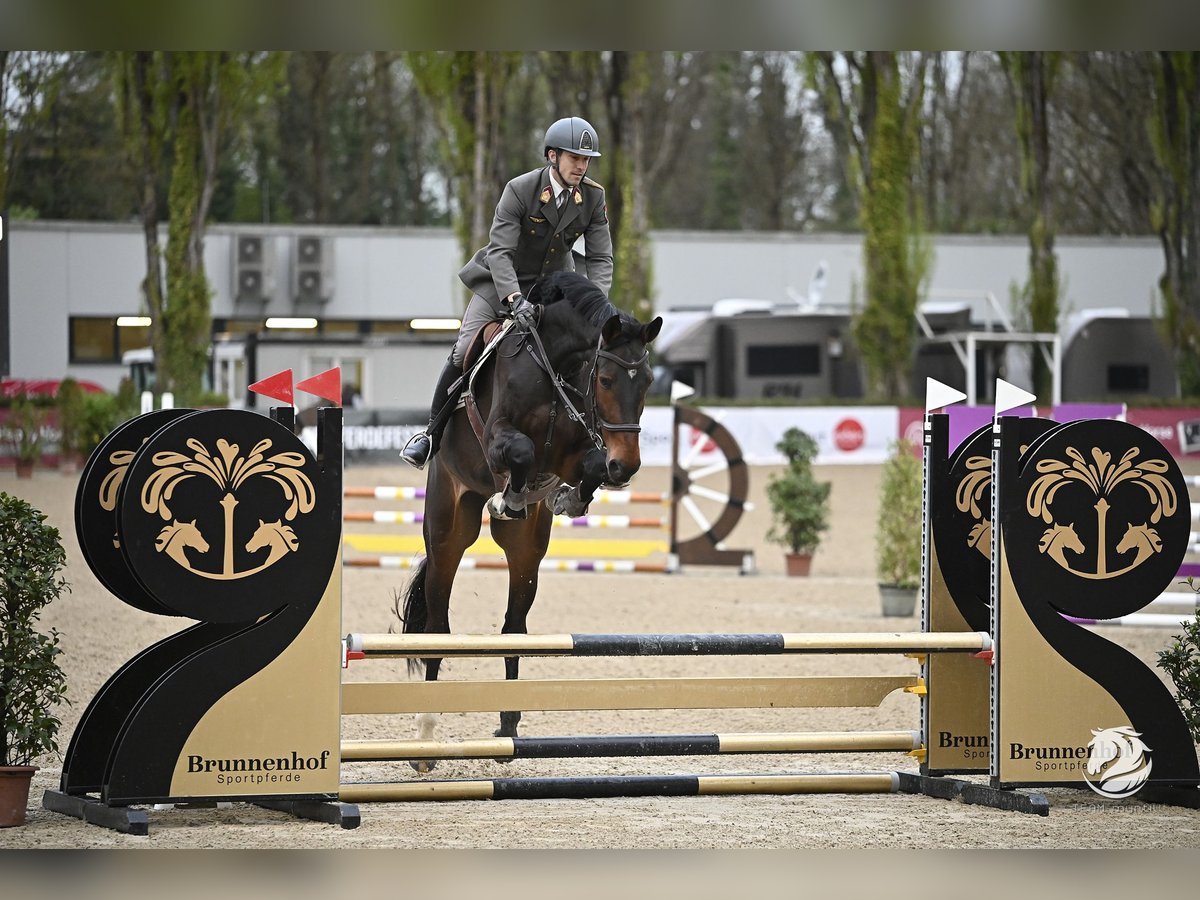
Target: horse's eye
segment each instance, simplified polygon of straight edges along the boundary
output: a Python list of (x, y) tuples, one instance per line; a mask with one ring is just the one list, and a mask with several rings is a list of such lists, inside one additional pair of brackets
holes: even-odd
[(612, 389), (614, 382), (613, 378), (609, 376), (600, 376), (598, 380), (601, 387), (607, 390)]

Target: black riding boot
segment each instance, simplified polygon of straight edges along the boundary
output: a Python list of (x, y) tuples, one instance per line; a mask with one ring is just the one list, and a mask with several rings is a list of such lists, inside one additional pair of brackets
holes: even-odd
[(459, 390), (453, 388), (462, 375), (461, 369), (450, 358), (443, 369), (434, 392), (429, 423), (425, 431), (417, 433), (407, 442), (400, 455), (402, 459), (419, 470), (424, 468), (429, 458), (435, 450), (443, 430), (453, 411), (451, 404), (457, 401)]

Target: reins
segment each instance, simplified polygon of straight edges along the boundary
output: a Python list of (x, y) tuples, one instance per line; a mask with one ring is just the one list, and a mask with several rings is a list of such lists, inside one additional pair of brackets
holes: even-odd
[[(596, 372), (601, 358), (615, 362), (627, 369), (637, 368), (646, 363), (650, 357), (647, 349), (637, 361), (625, 360), (601, 347), (602, 336), (598, 338), (597, 345), (588, 374), (586, 391), (582, 392), (555, 371), (536, 328), (532, 328), (527, 332), (533, 341), (526, 345), (534, 361), (548, 374), (569, 418), (583, 428), (597, 450), (604, 448), (603, 440), (595, 426), (597, 422), (601, 430), (613, 432), (641, 433), (641, 423), (610, 423), (600, 416), (596, 401)], [(583, 400), (588, 410), (587, 418), (578, 410), (566, 393), (568, 389)], [(549, 427), (552, 434), (555, 418), (555, 411), (553, 408)], [(549, 435), (545, 444), (549, 447), (550, 439)]]

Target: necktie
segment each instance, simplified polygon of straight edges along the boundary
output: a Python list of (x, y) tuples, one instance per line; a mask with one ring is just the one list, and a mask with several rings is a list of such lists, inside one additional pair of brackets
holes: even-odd
[(571, 192), (568, 190), (563, 190), (557, 199), (557, 210), (561, 213), (565, 210), (568, 196), (569, 197)]

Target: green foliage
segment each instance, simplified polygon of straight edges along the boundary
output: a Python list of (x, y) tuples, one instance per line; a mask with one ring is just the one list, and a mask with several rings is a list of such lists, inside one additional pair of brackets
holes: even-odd
[(1157, 167), (1152, 173), (1150, 220), (1163, 246), (1166, 264), (1159, 286), (1163, 301), (1164, 330), (1171, 342), (1182, 394), (1190, 397), (1200, 393), (1200, 274), (1194, 261), (1200, 241), (1200, 218), (1196, 214), (1200, 198), (1200, 51), (1160, 51), (1153, 54), (1154, 94), (1148, 129)]
[(79, 444), (77, 448), (84, 456), (88, 456), (116, 427), (137, 413), (137, 399), (131, 382), (125, 380), (116, 394), (102, 393), (88, 393), (83, 396), (83, 400), (79, 430)]
[(58, 751), (57, 734), (61, 723), (54, 708), (65, 699), (66, 681), (57, 659), (60, 652), (58, 632), (52, 629), (46, 636), (35, 629), (43, 608), (69, 586), (59, 575), (66, 561), (58, 529), (46, 524), (46, 516), (21, 499), (0, 492), (0, 713), (4, 717), (0, 748), (0, 765), (30, 765), (41, 754)]
[(868, 396), (895, 403), (907, 397), (916, 348), (915, 314), (931, 259), (930, 243), (921, 237), (919, 200), (914, 178), (920, 156), (919, 128), (921, 121), (925, 64), (923, 56), (905, 84), (896, 52), (871, 51), (863, 53), (844, 53), (839, 61), (833, 53), (816, 53), (807, 75), (824, 100), (832, 134), (847, 145), (846, 177), (860, 199), (865, 277), (865, 304), (855, 314), (852, 331), (864, 365)]
[(787, 470), (770, 478), (766, 490), (773, 513), (774, 523), (767, 535), (768, 539), (784, 546), (794, 553), (813, 554), (819, 546), (822, 534), (828, 527), (830, 483), (817, 481), (813, 472), (813, 462), (818, 452), (818, 445), (812, 437), (800, 429), (793, 427), (787, 430), (775, 447), (788, 459)]
[(47, 411), (27, 396), (20, 396), (13, 400), (6, 430), (14, 454), (19, 461), (28, 463), (35, 462), (40, 456), (42, 444), (42, 430), (47, 418)]
[(920, 584), (923, 530), (922, 515), (922, 467), (915, 455), (912, 443), (902, 440), (893, 443), (891, 452), (882, 469), (880, 503), (876, 531), (876, 564), (878, 581), (882, 584), (915, 589)]
[[(1170, 677), (1175, 685), (1178, 701), (1195, 743), (1200, 744), (1200, 610), (1191, 620), (1183, 623), (1183, 634), (1172, 635), (1172, 643), (1167, 649), (1158, 652), (1159, 665)], [(1190, 576), (1186, 581), (1191, 590), (1200, 592), (1200, 588)]]
[(84, 393), (78, 382), (74, 378), (68, 377), (61, 380), (56, 397), (60, 435), (59, 448), (60, 455), (75, 453), (81, 449), (82, 431), (84, 408)]
[[(629, 312), (641, 321), (647, 321), (653, 317), (653, 270), (649, 247), (648, 235), (639, 229), (636, 215), (626, 214), (618, 233), (614, 235), (616, 243), (614, 255), (614, 276), (610, 299), (618, 307)], [(626, 171), (619, 180), (624, 186), (624, 208), (632, 213), (636, 202), (633, 196), (633, 180)], [(622, 168), (628, 170), (628, 165), (622, 162)]]

